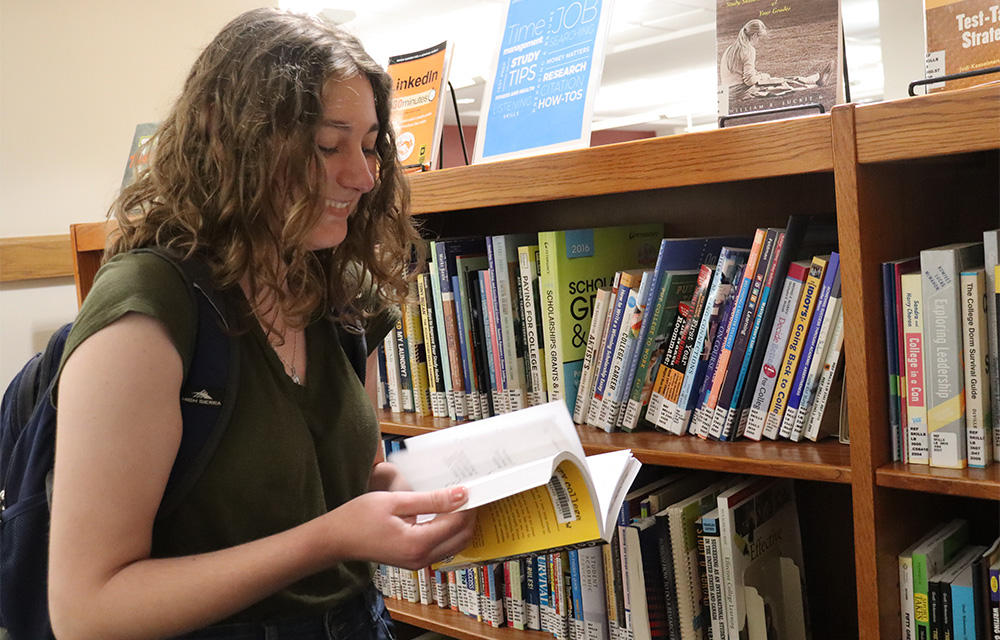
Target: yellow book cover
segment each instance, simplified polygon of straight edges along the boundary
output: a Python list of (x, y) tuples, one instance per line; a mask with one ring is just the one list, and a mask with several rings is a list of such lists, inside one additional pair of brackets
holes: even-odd
[(472, 542), (458, 554), (433, 567), (437, 570), (505, 560), (546, 551), (591, 545), (610, 540), (623, 499), (641, 465), (626, 449), (586, 457), (565, 402), (556, 401), (478, 421), (462, 424), (407, 439), (404, 449), (389, 456), (414, 491), (432, 490), (452, 486), (465, 486), (470, 496), (465, 508), (477, 508), (477, 523)]
[(442, 100), (447, 82), (452, 49), (446, 41), (420, 51), (390, 57), (387, 70), (392, 78), (394, 87), (392, 102), (391, 117), (397, 137), (397, 158), (406, 169), (423, 170), (433, 168), (436, 161), (443, 122)]

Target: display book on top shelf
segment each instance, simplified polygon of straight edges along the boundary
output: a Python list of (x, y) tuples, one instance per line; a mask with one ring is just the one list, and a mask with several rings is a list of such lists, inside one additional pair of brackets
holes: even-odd
[[(989, 469), (925, 473), (885, 463), (879, 448), (884, 427), (871, 410), (879, 407), (885, 376), (871, 360), (886, 348), (879, 336), (878, 304), (870, 297), (872, 265), (890, 257), (887, 249), (909, 235), (899, 236), (892, 231), (903, 223), (929, 239), (939, 232), (925, 204), (907, 207), (905, 217), (898, 206), (873, 208), (871, 194), (895, 174), (937, 184), (939, 166), (969, 171), (970, 161), (995, 166), (1000, 122), (997, 111), (1000, 90), (995, 87), (875, 105), (835, 108), (834, 118), (812, 118), (572, 152), (533, 161), (496, 164), (487, 175), (475, 167), (417, 176), (414, 206), (440, 228), (453, 224), (468, 230), (464, 210), (487, 206), (508, 207), (517, 223), (519, 202), (534, 215), (543, 206), (552, 226), (572, 227), (579, 208), (536, 204), (570, 197), (586, 205), (586, 196), (619, 193), (623, 203), (640, 202), (629, 191), (657, 192), (657, 197), (691, 193), (687, 186), (711, 181), (737, 193), (753, 180), (795, 175), (794, 181), (809, 184), (808, 176), (834, 171), (830, 142), (831, 126), (837, 135), (838, 163), (838, 216), (847, 241), (844, 258), (845, 276), (860, 280), (864, 287), (845, 292), (844, 307), (851, 315), (848, 347), (854, 362), (846, 390), (852, 405), (852, 447), (863, 453), (847, 459), (847, 448), (818, 445), (809, 449), (810, 461), (786, 445), (771, 443), (761, 450), (735, 443), (726, 464), (755, 474), (818, 478), (822, 481), (845, 482), (855, 486), (857, 547), (852, 551), (860, 573), (878, 578), (857, 584), (858, 627), (866, 638), (893, 637), (891, 615), (880, 615), (898, 596), (885, 593), (885, 577), (877, 568), (875, 550), (897, 526), (907, 526), (915, 514), (897, 512), (869, 522), (861, 514), (886, 509), (872, 499), (882, 486), (904, 489), (903, 498), (915, 490), (985, 499), (993, 506), (1000, 481), (995, 465)], [(680, 466), (718, 466), (711, 443), (685, 442), (683, 451), (667, 446), (653, 434), (602, 434), (581, 431), (585, 448), (602, 451), (614, 446), (631, 446), (646, 462)], [(963, 195), (966, 214), (942, 227), (950, 231), (953, 222), (980, 224), (980, 230), (995, 225), (996, 198), (988, 185), (960, 191), (950, 182), (943, 193)], [(447, 420), (417, 419), (385, 412), (381, 414), (385, 430), (410, 435), (449, 424)], [(403, 606), (403, 616), (429, 628), (443, 629), (435, 614), (418, 615)], [(780, 154), (761, 153), (761, 139), (785, 141)], [(456, 634), (466, 638), (489, 636), (487, 631), (471, 631), (458, 622)], [(682, 215), (688, 234), (710, 231)], [(875, 471), (875, 490), (851, 472), (865, 476)], [(801, 198), (804, 191), (794, 190), (807, 211), (819, 211)], [(616, 171), (580, 171), (584, 168), (614, 166)], [(909, 159), (940, 158), (931, 163), (911, 164)], [(850, 177), (853, 171), (861, 174), (862, 185)], [(695, 196), (709, 190), (695, 187)]]

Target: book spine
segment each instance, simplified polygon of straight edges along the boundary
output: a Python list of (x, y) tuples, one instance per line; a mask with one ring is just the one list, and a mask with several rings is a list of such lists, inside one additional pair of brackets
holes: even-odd
[(922, 297), (922, 277), (919, 272), (903, 273), (900, 279), (902, 306), (903, 343), (900, 348), (905, 354), (905, 371), (901, 377), (907, 412), (906, 446), (908, 462), (912, 464), (929, 464), (929, 438), (926, 424), (924, 354), (923, 336), (924, 312)]
[(518, 271), (512, 278), (513, 296), (513, 304), (517, 308), (518, 320), (515, 324), (515, 341), (519, 375), (522, 386), (523, 398), (523, 405), (526, 407), (539, 405), (538, 395), (535, 391), (533, 386), (530, 355), (528, 351), (529, 338), (526, 325), (526, 314), (524, 304), (524, 294), (522, 290), (523, 285)]
[(377, 406), (381, 409), (388, 409), (388, 399), (386, 363), (384, 347), (384, 341), (376, 346), (376, 374), (378, 382), (376, 389), (376, 400)]
[(624, 422), (624, 408), (634, 375), (634, 356), (638, 349), (641, 328), (645, 318), (650, 285), (653, 275), (651, 270), (643, 271), (635, 306), (631, 311), (625, 348), (619, 373), (612, 394), (610, 415), (609, 419), (615, 427), (620, 428)]
[(819, 328), (813, 354), (810, 360), (809, 369), (805, 382), (801, 399), (790, 439), (797, 442), (803, 437), (806, 425), (813, 406), (817, 389), (830, 346), (830, 339), (834, 325), (842, 311), (842, 302), (840, 278), (838, 272), (831, 291), (828, 303), (822, 318), (818, 317), (818, 310), (813, 323), (819, 323)]
[(409, 360), (413, 392), (413, 398), (414, 412), (418, 415), (423, 416), (431, 414), (426, 348), (423, 333), (422, 321), (419, 304), (416, 293), (416, 282), (411, 284), (411, 292), (412, 302), (408, 302), (404, 305), (405, 323), (407, 334), (407, 355)]
[(595, 380), (593, 397), (588, 415), (587, 423), (596, 427), (601, 427), (600, 415), (603, 409), (605, 394), (615, 358), (616, 350), (621, 334), (621, 330), (625, 320), (625, 312), (630, 296), (634, 299), (634, 294), (629, 294), (634, 285), (632, 275), (623, 273), (618, 279), (617, 291), (615, 295), (615, 304), (609, 320), (602, 356)]
[(717, 440), (721, 435), (721, 423), (717, 426), (714, 420), (714, 415), (725, 381), (731, 356), (741, 324), (747, 300), (750, 295), (767, 232), (766, 228), (758, 228), (755, 234), (753, 244), (749, 253), (742, 277), (737, 288), (736, 298), (730, 322), (725, 334), (723, 345), (706, 403), (706, 408), (710, 410), (711, 415), (709, 436)]
[(493, 361), (493, 372), (494, 382), (491, 386), (495, 387), (494, 396), (499, 412), (506, 413), (511, 410), (510, 397), (507, 386), (506, 361), (500, 319), (502, 312), (500, 308), (497, 294), (496, 271), (491, 259), (490, 268), (483, 271), (486, 277), (484, 281), (487, 305), (486, 309), (489, 322), (488, 340), (490, 341)]
[(819, 441), (823, 417), (829, 398), (840, 362), (844, 338), (844, 316), (841, 308), (836, 319), (830, 340), (830, 345), (820, 378), (815, 397), (805, 430), (806, 438), (812, 441)]
[(659, 571), (663, 589), (665, 614), (667, 629), (667, 638), (681, 638), (681, 630), (678, 600), (679, 581), (677, 577), (677, 569), (673, 554), (673, 549), (670, 530), (671, 520), (665, 510), (654, 514), (655, 520), (656, 542), (658, 546)]
[(987, 342), (989, 347), (988, 364), (990, 388), (991, 412), (993, 427), (993, 460), (1000, 460), (1000, 320), (998, 320), (998, 280), (997, 275), (1000, 264), (1000, 229), (983, 231), (986, 287), (987, 317), (988, 319), (986, 333), (988, 337)]
[(608, 618), (605, 594), (605, 577), (603, 555), (603, 550), (601, 546), (579, 549), (579, 559), (581, 583), (581, 602), (584, 627), (583, 640), (609, 640)]
[(798, 369), (800, 356), (815, 307), (815, 303), (826, 263), (825, 259), (817, 257), (813, 259), (790, 330), (789, 337), (781, 362), (779, 373), (765, 419), (763, 435), (771, 439), (778, 437), (788, 397), (791, 393), (795, 375)]
[(962, 302), (964, 369), (968, 464), (972, 467), (987, 467), (993, 460), (992, 449), (993, 431), (989, 385), (986, 359), (987, 349), (984, 331), (986, 326), (985, 291), (985, 274), (983, 268), (970, 271), (963, 271), (960, 277), (960, 286), (963, 298)]
[(443, 298), (442, 277), (447, 278), (446, 248), (443, 242), (432, 242), (430, 244), (431, 262), (430, 266), (431, 274), (432, 297), (435, 306), (434, 313), (440, 356), (441, 367), (444, 384), (445, 396), (448, 409), (448, 418), (457, 419), (454, 392), (452, 385), (451, 360), (447, 338), (444, 316), (445, 303)]
[(617, 335), (611, 345), (611, 358), (607, 380), (596, 426), (606, 431), (613, 431), (616, 425), (616, 418), (620, 410), (621, 394), (620, 390), (624, 367), (630, 358), (630, 348), (639, 327), (634, 325), (641, 324), (641, 314), (640, 301), (645, 292), (641, 289), (643, 280), (648, 281), (643, 274), (627, 272), (629, 276), (628, 281), (628, 295), (625, 302)]
[(598, 343), (603, 336), (608, 314), (608, 306), (612, 289), (604, 287), (599, 289), (595, 297), (590, 329), (588, 333), (587, 342), (579, 387), (573, 415), (575, 423), (584, 424), (588, 415), (592, 397), (593, 380)]
[(679, 358), (680, 344), (683, 340), (683, 336), (691, 322), (694, 308), (692, 300), (679, 303), (677, 317), (671, 332), (670, 338), (663, 353), (655, 367), (656, 372), (649, 400), (645, 414), (645, 420), (657, 428), (663, 428), (669, 416), (669, 406), (667, 400), (667, 390), (670, 371)]
[[(692, 391), (697, 390), (697, 398), (691, 403), (692, 411), (688, 432), (703, 439), (708, 439), (710, 435), (712, 418), (715, 414), (706, 406), (713, 379), (717, 370), (724, 343), (724, 337), (732, 318), (738, 290), (736, 284), (742, 277), (742, 269), (738, 269), (733, 283), (729, 288), (724, 301), (720, 318), (714, 334), (711, 340), (712, 344), (704, 374), (699, 386), (692, 387)], [(709, 327), (710, 333), (713, 328)]]
[(542, 316), (545, 320), (541, 330), (545, 340), (547, 384), (550, 401), (565, 399), (566, 395), (559, 352), (559, 338), (560, 332), (556, 285), (558, 276), (556, 265), (557, 240), (555, 232), (544, 232), (539, 234), (539, 241), (541, 270), (539, 276), (539, 288), (541, 300)]
[(833, 253), (824, 266), (822, 282), (817, 293), (805, 339), (799, 352), (795, 375), (785, 403), (785, 409), (779, 434), (781, 438), (791, 438), (812, 360), (825, 313), (829, 301), (834, 279), (839, 270), (839, 254)]
[(451, 288), (451, 279), (447, 269), (447, 262), (439, 258), (439, 271), (444, 263), (444, 269), (440, 279), (443, 323), (445, 328), (445, 334), (451, 379), (452, 401), (455, 407), (455, 419), (464, 420), (468, 415), (466, 405), (466, 391), (464, 383), (464, 373), (461, 358), (461, 352), (458, 334), (457, 313), (454, 294)]
[[(495, 289), (497, 297), (497, 307), (499, 311), (499, 326), (502, 337), (503, 368), (505, 377), (505, 385), (511, 410), (517, 410), (525, 406), (524, 389), (523, 363), (518, 363), (516, 327), (521, 320), (514, 302), (514, 289), (512, 283), (517, 276), (517, 247), (509, 245), (509, 239), (504, 236), (492, 236), (493, 253), (490, 267), (495, 267)], [(519, 358), (523, 359), (523, 352)]]
[(785, 350), (807, 270), (804, 266), (798, 263), (794, 263), (789, 266), (767, 342), (764, 346), (765, 352), (750, 402), (744, 436), (752, 440), (760, 440), (763, 435), (765, 420), (776, 382), (780, 360)]
[(413, 391), (409, 358), (408, 355), (408, 341), (406, 336), (407, 330), (407, 318), (405, 311), (401, 314), (401, 318), (397, 323), (395, 328), (396, 338), (397, 360), (400, 372), (401, 396), (402, 410), (405, 412), (413, 412), (414, 408), (413, 399)]
[(969, 247), (964, 250), (958, 248), (923, 250), (920, 257), (925, 315), (924, 333), (925, 369), (927, 377), (926, 401), (930, 442), (930, 464), (935, 467), (963, 468), (967, 465), (964, 375), (962, 362), (961, 321), (960, 303), (961, 295), (959, 284), (960, 273), (966, 261), (971, 259)]
[(481, 293), (480, 278), (482, 270), (477, 270), (466, 273), (470, 323), (471, 327), (471, 342), (476, 368), (479, 409), (483, 417), (494, 415), (493, 406), (493, 396), (491, 382), (489, 353), (487, 349), (486, 326), (483, 298)]
[(402, 391), (400, 377), (400, 368), (398, 360), (399, 354), (396, 344), (397, 340), (395, 327), (386, 334), (383, 343), (384, 351), (386, 355), (387, 389), (388, 402), (390, 411), (398, 413), (402, 411)]
[(489, 314), (490, 303), (489, 299), (490, 275), (486, 268), (477, 272), (481, 312), (483, 324), (483, 338), (485, 358), (487, 364), (492, 414), (497, 415), (503, 412), (501, 408), (500, 391), (497, 385), (497, 375), (494, 343), (492, 339), (493, 330), (492, 321)]
[(549, 561), (548, 554), (541, 554), (535, 557), (536, 571), (538, 582), (539, 605), (540, 615), (540, 630), (551, 633), (554, 631), (552, 606), (550, 600), (549, 571)]
[(726, 606), (725, 579), (722, 569), (721, 534), (717, 518), (702, 517), (702, 543), (704, 547), (706, 583), (705, 583), (708, 602), (709, 620), (709, 638), (716, 640), (725, 640), (729, 637), (727, 633), (725, 610)]
[(915, 640), (915, 628), (913, 586), (913, 562), (912, 555), (904, 553), (898, 557), (900, 602), (900, 612), (902, 636), (900, 640)]
[(418, 295), (421, 312), (421, 319), (427, 354), (429, 392), (431, 403), (431, 412), (436, 417), (448, 417), (446, 396), (441, 368), (441, 356), (437, 336), (432, 289), (429, 274), (424, 273), (417, 277)]
[[(597, 391), (598, 378), (605, 359), (609, 357), (610, 349), (609, 342), (613, 340), (611, 332), (613, 318), (617, 305), (621, 272), (617, 272), (613, 279), (610, 295), (606, 304), (605, 315), (600, 333), (597, 337), (593, 359), (590, 365), (592, 369), (587, 389), (583, 392), (589, 395), (590, 399), (586, 401), (587, 410), (581, 424), (595, 425), (600, 409), (600, 401), (595, 401), (594, 396)], [(578, 385), (577, 398), (582, 391)], [(581, 374), (583, 367), (588, 363), (584, 362), (581, 368)]]
[(771, 268), (775, 264), (777, 244), (779, 239), (779, 230), (772, 228), (766, 231), (752, 279), (744, 283), (750, 287), (735, 336), (725, 379), (720, 392), (713, 427), (721, 441), (734, 439), (736, 410), (752, 354), (751, 339), (754, 335), (754, 327), (758, 325), (757, 320), (762, 306), (765, 287)]
[(751, 398), (761, 366), (766, 348), (762, 336), (769, 335), (777, 308), (778, 290), (787, 272), (788, 256), (784, 250), (787, 235), (785, 229), (778, 229), (773, 255), (768, 268), (760, 301), (751, 331), (746, 353), (731, 406), (733, 414), (729, 419), (735, 432), (735, 438), (741, 437), (745, 432)]
[(518, 252), (522, 299), (524, 307), (525, 351), (529, 363), (530, 379), (530, 388), (534, 397), (530, 400), (533, 405), (542, 404), (548, 400), (545, 384), (541, 335), (539, 329), (540, 316), (538, 302), (538, 259), (539, 251), (537, 245), (519, 247)]
[(537, 574), (537, 556), (532, 555), (523, 560), (523, 564), (525, 591), (525, 624), (527, 629), (536, 631), (541, 629), (541, 622), (539, 608), (539, 594)]
[(568, 551), (568, 555), (570, 571), (570, 589), (572, 608), (572, 615), (570, 621), (571, 628), (570, 637), (574, 640), (581, 640), (584, 636), (585, 632), (583, 616), (581, 571), (579, 561), (579, 551), (575, 549)]

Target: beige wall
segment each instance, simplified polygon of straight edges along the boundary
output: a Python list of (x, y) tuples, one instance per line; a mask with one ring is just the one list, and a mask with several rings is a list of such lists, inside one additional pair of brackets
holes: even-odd
[[(161, 120), (199, 51), (225, 23), (248, 8), (278, 3), (249, 0), (0, 0), (0, 237), (66, 233), (71, 222), (101, 220), (121, 181), (135, 123)], [(53, 329), (73, 318), (77, 307), (71, 280), (56, 280), (7, 283), (0, 286), (0, 385), (5, 385), (29, 356), (42, 347)]]

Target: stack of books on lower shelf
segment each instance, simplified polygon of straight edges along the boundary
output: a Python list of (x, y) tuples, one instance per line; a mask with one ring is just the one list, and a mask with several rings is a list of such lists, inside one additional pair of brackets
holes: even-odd
[(578, 424), (587, 424), (606, 431), (648, 429), (715, 440), (760, 439), (819, 440), (838, 431), (839, 420), (826, 414), (842, 386), (844, 321), (835, 229), (793, 215), (785, 228), (761, 228), (751, 237), (662, 238), (662, 225), (641, 225), (432, 241), (430, 267), (417, 277), (399, 323), (379, 347), (379, 400), (385, 409), (464, 420), (485, 418), (552, 400), (564, 400)]
[(994, 531), (992, 541), (972, 541), (969, 523), (961, 518), (940, 524), (924, 534), (898, 556), (900, 595), (900, 612), (903, 638), (950, 638), (954, 640), (1000, 639), (1000, 598), (997, 585), (1000, 578), (1000, 538), (996, 537), (1000, 532)]
[(998, 357), (1000, 330), (997, 313), (998, 247), (998, 230), (988, 230), (980, 240), (925, 249), (918, 256), (882, 263), (883, 295), (889, 381), (889, 415), (894, 461), (945, 468), (986, 467), (1000, 459), (1000, 379)]
[[(381, 565), (376, 568), (375, 581), (386, 597), (449, 609), (492, 626), (545, 631), (562, 640), (650, 640), (667, 637), (809, 638), (809, 620), (794, 481), (786, 479), (746, 477), (708, 472), (670, 472), (625, 484), (602, 540), (551, 547), (545, 534), (528, 536), (528, 548), (507, 540), (495, 546), (478, 541), (484, 530), (545, 528), (550, 525), (521, 514), (527, 522), (496, 516), (507, 498), (477, 508), (477, 531), (469, 548), (438, 565), (413, 571)], [(565, 496), (551, 490), (558, 473), (527, 502), (551, 504), (550, 512), (559, 513)], [(576, 512), (571, 509), (561, 518), (579, 518), (589, 507), (578, 488), (570, 485)], [(387, 448), (401, 448), (397, 438), (387, 438)], [(594, 472), (598, 495), (602, 484)]]

